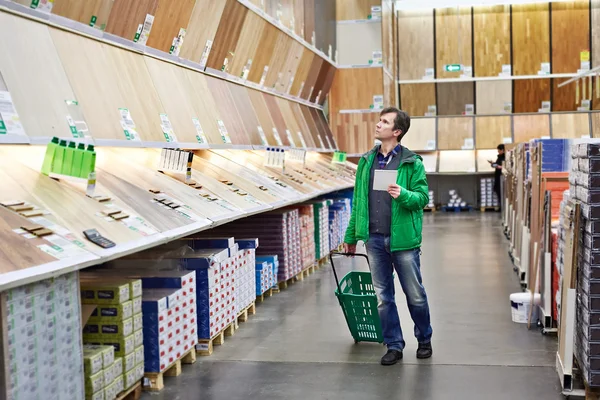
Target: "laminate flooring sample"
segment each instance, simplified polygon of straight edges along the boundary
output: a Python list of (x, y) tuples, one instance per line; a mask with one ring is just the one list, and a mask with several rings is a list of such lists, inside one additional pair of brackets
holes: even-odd
[(312, 137), (310, 133), (311, 129), (305, 117), (302, 112), (300, 104), (295, 102), (289, 102), (289, 105), (297, 121), (299, 126), (299, 130), (298, 134), (299, 134), (306, 144), (306, 147), (311, 148), (315, 148), (316, 146)]
[(589, 87), (587, 79), (579, 82), (579, 97), (577, 97), (577, 83), (574, 82), (559, 88), (558, 85), (570, 78), (552, 78), (552, 111), (577, 111), (577, 108), (582, 105), (582, 101), (584, 98), (584, 94), (586, 99), (590, 99)]
[(322, 147), (321, 143), (322, 137), (319, 141), (320, 128), (315, 119), (314, 115), (311, 111), (310, 107), (301, 104), (300, 108), (303, 115), (308, 126), (309, 126), (309, 130), (311, 135), (312, 142), (314, 143), (314, 148), (320, 148)]
[(55, 0), (52, 9), (52, 14), (59, 15), (94, 27), (101, 30), (105, 30), (114, 2), (114, 0), (89, 0), (85, 1), (77, 0)]
[(440, 150), (460, 150), (468, 146), (469, 142), (473, 144), (474, 138), (474, 117), (456, 117), (454, 118), (438, 118), (437, 147)]
[(50, 243), (40, 238), (27, 239), (22, 235), (15, 233), (12, 229), (18, 229), (22, 226), (30, 223), (27, 219), (3, 207), (0, 207), (0, 239), (3, 244), (0, 248), (0, 274), (3, 274), (45, 264), (58, 260), (41, 250), (38, 246), (47, 245)]
[(412, 150), (436, 150), (436, 118), (411, 118), (411, 125), (407, 133), (402, 139), (403, 145)]
[(537, 4), (530, 4), (512, 5), (512, 40), (513, 64), (512, 71), (513, 75), (536, 75), (541, 69), (543, 63), (550, 63), (550, 36), (549, 3), (539, 3)]
[(384, 91), (384, 104), (388, 104), (395, 105), (400, 104), (397, 95), (397, 81), (390, 75), (385, 70), (383, 75)]
[(253, 107), (248, 93), (251, 89), (246, 88), (246, 87), (228, 82), (227, 86), (243, 124), (245, 133), (248, 137), (251, 145), (263, 145), (258, 129), (259, 122)]
[(590, 134), (592, 138), (600, 138), (600, 113), (595, 112), (590, 114), (592, 129), (591, 134)]
[[(10, 54), (10, 57), (0, 57), (0, 73), (11, 95), (16, 109), (26, 134), (31, 138), (49, 139), (54, 136), (63, 137), (72, 137), (66, 118), (69, 113), (65, 100), (77, 100), (76, 96), (72, 89), (68, 78), (49, 32), (49, 28), (44, 24), (38, 23), (0, 11), (0, 36), (13, 39), (0, 41), (0, 51), (4, 54)], [(44, 66), (44, 73), (40, 73), (40, 66)]]
[[(121, 115), (119, 109), (128, 107), (118, 85), (119, 78), (113, 62), (108, 56), (108, 52), (105, 48), (106, 44), (64, 31), (51, 28), (50, 33), (74, 92), (75, 97), (84, 113), (86, 122), (94, 139), (115, 140), (127, 140), (121, 125)], [(135, 121), (137, 117), (132, 112), (131, 117)], [(141, 140), (145, 139), (140, 132)]]
[(372, 6), (381, 6), (381, 0), (336, 0), (336, 11), (337, 9), (336, 17), (338, 21), (349, 20), (363, 20), (370, 18)]
[[(287, 126), (284, 118), (278, 105), (275, 97), (265, 93), (262, 93), (264, 99), (270, 114), (275, 126), (276, 132), (273, 130), (273, 134), (278, 136), (283, 146), (289, 146), (291, 145), (288, 140), (285, 131), (286, 133)], [(275, 143), (278, 143), (277, 138)]]
[(383, 95), (383, 70), (375, 68), (366, 68), (362, 69), (342, 69), (338, 70), (335, 76), (330, 96), (330, 102), (332, 110), (365, 109), (369, 109), (373, 102), (373, 97)]
[(294, 96), (300, 96), (305, 86), (308, 75), (314, 58), (317, 57), (310, 49), (304, 48), (302, 56), (296, 72), (295, 78), (290, 90), (290, 94)]
[(295, 74), (302, 57), (302, 51), (306, 48), (301, 44), (293, 39), (289, 52), (286, 57), (286, 60), (282, 67), (282, 72), (281, 79), (278, 79), (277, 84), (275, 87), (275, 90), (282, 93), (290, 93), (292, 83), (295, 78)]
[(296, 34), (302, 38), (304, 38), (304, 21), (305, 17), (304, 10), (304, 0), (293, 0), (294, 14), (294, 30)]
[(416, 84), (400, 84), (400, 105), (401, 109), (407, 112), (411, 116), (425, 116), (429, 111), (429, 106), (436, 106), (436, 92), (435, 83), (420, 83)]
[(592, 42), (591, 55), (592, 69), (600, 65), (600, 0), (591, 0), (591, 6), (590, 10), (591, 14), (591, 38)]
[(194, 113), (194, 118), (198, 118), (201, 129), (207, 138), (209, 144), (223, 144), (223, 140), (219, 131), (218, 120), (223, 120), (220, 113), (219, 108), (215, 100), (211, 94), (208, 85), (208, 80), (213, 79), (217, 79), (206, 75), (198, 73), (192, 70), (182, 69), (185, 76), (186, 87), (190, 89), (186, 92), (190, 97), (191, 103)]
[(374, 128), (379, 119), (379, 115), (375, 113), (361, 113), (359, 114), (337, 114), (335, 118), (334, 133), (339, 146), (350, 154), (362, 154), (373, 148), (374, 142)]
[(323, 111), (314, 108), (310, 108), (313, 114), (314, 112), (316, 120), (320, 122), (324, 138), (326, 140), (326, 144), (332, 144), (329, 148), (333, 150), (337, 150), (337, 146), (333, 135), (331, 131), (330, 126), (327, 120)]
[(215, 78), (207, 80), (207, 81), (210, 92), (219, 108), (225, 126), (233, 144), (242, 145), (250, 145), (250, 137), (246, 134), (242, 118), (236, 108), (234, 100), (228, 88), (229, 82), (220, 79)]
[(286, 61), (287, 56), (291, 48), (293, 39), (292, 39), (286, 34), (281, 31), (278, 31), (278, 37), (270, 60), (268, 64), (269, 67), (264, 84), (268, 88), (275, 88), (279, 81), (284, 79), (284, 74), (283, 67)]
[(431, 77), (434, 76), (435, 57), (434, 44), (434, 21), (433, 10), (403, 11), (399, 10), (397, 16), (398, 34), (397, 41), (402, 44), (402, 51), (398, 53), (399, 63), (399, 80), (407, 80), (422, 79), (426, 74), (427, 70), (431, 70)]
[(437, 83), (437, 114), (441, 116), (444, 115), (464, 115), (468, 105), (474, 106), (474, 82), (449, 82), (447, 83)]
[(276, 127), (271, 115), (263, 94), (262, 92), (255, 90), (248, 90), (248, 94), (252, 104), (253, 110), (258, 119), (259, 125), (264, 134), (269, 146), (276, 146), (277, 144), (273, 131)]
[(421, 152), (422, 161), (426, 172), (429, 173), (434, 172), (438, 172), (438, 158), (439, 156), (437, 151), (432, 152), (422, 153)]
[(280, 34), (282, 34), (277, 28), (269, 23), (264, 26), (259, 42), (259, 46), (256, 51), (248, 77), (248, 80), (255, 83), (260, 84), (263, 76), (267, 76), (268, 72), (271, 67), (269, 64), (274, 53), (276, 44)]
[(180, 55), (183, 58), (199, 63), (204, 52), (208, 41), (213, 41), (223, 14), (224, 9), (227, 1), (201, 0), (196, 0), (194, 8), (191, 15), (186, 34), (185, 39), (182, 45)]
[(138, 0), (134, 1), (126, 0), (114, 0), (114, 4), (111, 11), (105, 31), (132, 41), (134, 40), (139, 25), (144, 24), (148, 15), (155, 16), (159, 0)]
[(228, 68), (229, 73), (238, 77), (242, 76), (245, 67), (249, 65), (249, 70), (252, 70), (254, 60), (257, 50), (260, 45), (260, 39), (267, 22), (257, 14), (253, 12), (247, 12), (244, 20), (237, 44), (235, 48), (235, 55), (231, 61)]
[[(318, 91), (315, 98), (310, 97), (311, 101), (315, 102), (323, 106), (333, 83), (334, 78), (336, 74), (337, 69), (332, 65), (327, 62), (324, 66), (323, 76), (319, 76), (317, 83)], [(312, 96), (315, 96), (314, 92)]]
[(473, 8), (474, 70), (474, 76), (479, 77), (498, 76), (502, 71), (503, 65), (511, 65), (510, 18), (510, 5), (497, 5), (495, 6), (481, 6)]
[(315, 33), (315, 19), (316, 15), (315, 6), (315, 2), (319, 0), (304, 0), (304, 39), (309, 43), (314, 44), (313, 40)]
[(570, 1), (551, 3), (552, 9), (551, 17), (552, 59), (552, 73), (576, 73), (581, 67), (581, 60), (580, 55), (581, 51), (590, 49), (590, 4), (589, 0), (576, 0)]
[(214, 38), (214, 42), (208, 60), (207, 66), (216, 70), (221, 70), (226, 63), (226, 59), (230, 62), (234, 56), (235, 49), (239, 40), (245, 18), (249, 10), (243, 5), (236, 0), (224, 0), (226, 3), (219, 25)]
[[(166, 142), (160, 124), (160, 114), (166, 112), (145, 62), (145, 57), (139, 54), (113, 46), (104, 46), (103, 49), (115, 72), (116, 82), (124, 102), (124, 107), (128, 108), (136, 124), (136, 130), (145, 141), (160, 143)], [(179, 68), (174, 65), (170, 65), (172, 69)]]
[(500, 80), (496, 81), (478, 81), (475, 83), (476, 87), (476, 111), (477, 115), (496, 114), (503, 114), (507, 112), (512, 112), (512, 82), (509, 80)]
[(308, 99), (312, 96), (317, 79), (322, 66), (325, 62), (321, 57), (314, 55), (313, 61), (306, 79), (305, 84), (300, 97), (304, 99)]
[(493, 172), (493, 171), (488, 160), (496, 160), (497, 156), (497, 149), (492, 149), (488, 150), (477, 150), (476, 154), (477, 172)]
[(495, 149), (500, 144), (505, 143), (505, 140), (510, 139), (512, 142), (512, 121), (510, 116), (491, 116), (487, 117), (481, 116), (475, 117), (475, 130), (476, 138), (475, 143), (477, 149)]
[(393, 76), (397, 76), (396, 66), (397, 62), (397, 51), (398, 45), (397, 41), (396, 22), (395, 12), (393, 8), (394, 0), (384, 0), (382, 3), (382, 41), (383, 49), (382, 47), (383, 64), (384, 68), (391, 72)]
[(463, 72), (448, 72), (444, 70), (444, 65), (449, 64), (461, 64), (465, 66), (472, 66), (472, 37), (471, 8), (467, 7), (454, 7), (452, 8), (436, 9), (436, 20), (435, 25), (437, 78), (458, 78)]
[(541, 114), (539, 115), (515, 115), (513, 118), (514, 142), (519, 143), (528, 142), (529, 140), (537, 138), (550, 137), (550, 119), (548, 114)]
[(187, 30), (189, 21), (196, 2), (196, 0), (180, 0), (176, 1), (168, 0), (159, 0), (152, 29), (147, 42), (147, 46), (169, 53), (174, 41), (179, 35), (181, 29)]
[(513, 112), (518, 113), (538, 112), (538, 110), (542, 108), (542, 102), (551, 100), (551, 96), (550, 79), (518, 79), (513, 82), (514, 97)]
[(559, 114), (552, 114), (551, 116), (552, 138), (561, 139), (579, 139), (583, 137), (591, 136), (590, 127), (590, 114), (586, 113), (561, 113)]
[(338, 50), (338, 65), (370, 65), (373, 61), (374, 52), (382, 52), (381, 24), (370, 23), (368, 24), (337, 24)]
[(439, 172), (475, 172), (476, 170), (475, 150), (461, 150), (459, 151), (439, 151)]
[(300, 126), (299, 126), (294, 113), (292, 112), (289, 101), (278, 97), (275, 97), (276, 100), (280, 109), (285, 120), (286, 125), (288, 129), (285, 131), (286, 136), (290, 142), (292, 147), (298, 148), (302, 147), (302, 143), (298, 134), (300, 130)]

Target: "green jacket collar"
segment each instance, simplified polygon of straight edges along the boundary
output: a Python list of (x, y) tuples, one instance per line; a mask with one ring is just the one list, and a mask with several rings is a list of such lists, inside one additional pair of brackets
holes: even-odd
[[(401, 153), (400, 153), (402, 157), (400, 163), (401, 165), (405, 163), (411, 163), (416, 161), (417, 159), (422, 160), (422, 157), (405, 147), (401, 145)], [(381, 145), (377, 144), (369, 151), (361, 156), (370, 164), (372, 163), (376, 155), (379, 151)]]

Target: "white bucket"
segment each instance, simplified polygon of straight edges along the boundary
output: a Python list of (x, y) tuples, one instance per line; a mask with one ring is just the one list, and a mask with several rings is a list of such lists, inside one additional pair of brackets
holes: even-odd
[[(510, 294), (511, 311), (512, 315), (512, 321), (518, 323), (526, 323), (528, 322), (531, 303), (531, 293), (527, 292), (521, 292), (517, 293)], [(537, 320), (538, 306), (540, 303), (540, 294), (535, 294), (534, 299), (534, 303), (536, 306), (532, 311), (532, 316), (531, 320), (534, 324)]]

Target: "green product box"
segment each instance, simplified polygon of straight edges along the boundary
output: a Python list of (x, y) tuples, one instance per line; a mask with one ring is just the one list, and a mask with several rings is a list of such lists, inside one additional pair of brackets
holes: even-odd
[(88, 145), (87, 149), (83, 152), (82, 161), (82, 165), (81, 169), (82, 177), (87, 179), (90, 173), (95, 171), (96, 152), (93, 145)]
[(124, 383), (125, 388), (129, 388), (131, 387), (138, 381), (137, 376), (137, 364), (136, 367), (127, 372), (123, 375)]
[(85, 272), (80, 275), (81, 282), (93, 282), (112, 283), (121, 284), (128, 283), (130, 287), (130, 297), (131, 299), (142, 296), (142, 283), (141, 279), (122, 277), (100, 273), (89, 272)]
[(139, 331), (134, 332), (134, 345), (136, 348), (143, 345), (143, 330), (139, 330)]
[(135, 369), (136, 371), (136, 377), (138, 381), (144, 377), (145, 367), (143, 363), (142, 364), (138, 364)]
[(56, 151), (59, 145), (59, 138), (53, 137), (51, 141), (47, 146), (45, 156), (41, 170), (42, 174), (49, 175), (52, 170), (52, 165), (54, 161)]
[(133, 307), (133, 314), (135, 315), (141, 313), (142, 313), (142, 298), (141, 296), (132, 299)]
[(117, 357), (112, 367), (113, 371), (112, 372), (113, 377), (118, 377), (123, 375), (123, 363), (124, 359), (121, 357)]
[(108, 368), (103, 370), (103, 372), (105, 387), (106, 387), (113, 382), (114, 378), (113, 373), (113, 368), (111, 367)]
[(103, 357), (102, 369), (108, 368), (114, 363), (115, 357), (114, 351), (114, 347), (109, 345), (95, 344), (83, 344), (84, 355), (86, 351), (93, 351), (97, 350), (100, 351)]
[(81, 299), (83, 304), (119, 304), (130, 300), (130, 286), (128, 282), (104, 282), (100, 280), (88, 281), (81, 280)]
[(83, 347), (84, 365), (85, 376), (92, 376), (102, 370), (103, 366), (103, 356), (104, 349), (98, 348), (86, 348), (85, 346)]
[(142, 329), (143, 327), (143, 317), (142, 313), (140, 313), (133, 316), (133, 327), (134, 331), (138, 331)]
[(137, 348), (134, 352), (127, 355), (123, 357), (123, 373), (125, 373), (133, 369), (137, 365), (136, 360)]
[(135, 349), (135, 365), (144, 364), (145, 359), (144, 356), (144, 347), (143, 345)]
[(104, 389), (93, 394), (88, 394), (86, 391), (86, 395), (85, 400), (105, 400), (104, 393)]
[(133, 317), (133, 302), (129, 300), (120, 304), (110, 305), (98, 305), (92, 314), (88, 321), (91, 323), (97, 323), (104, 322), (109, 323), (121, 321), (125, 320), (129, 318)]
[(119, 357), (123, 357), (131, 353), (135, 350), (134, 341), (134, 334), (126, 337), (115, 336), (97, 335), (91, 338), (83, 338), (89, 342), (98, 343), (104, 345), (112, 345), (115, 350), (115, 356)]
[(116, 386), (115, 387), (116, 393), (117, 395), (122, 392), (126, 389), (124, 385), (124, 378), (122, 374), (120, 374), (113, 379), (115, 380), (111, 383)]
[(67, 142), (66, 140), (61, 140), (55, 150), (54, 159), (52, 165), (51, 172), (58, 174), (62, 174)]
[(131, 335), (133, 332), (133, 318), (128, 319), (123, 321), (117, 322), (108, 322), (106, 323), (102, 321), (98, 323), (92, 323), (88, 322), (84, 327), (83, 332), (84, 337), (91, 335), (119, 336), (123, 336), (123, 337)]
[(105, 399), (115, 399), (119, 392), (117, 392), (117, 385), (113, 383), (112, 383), (106, 387), (104, 391), (105, 397)]
[(93, 375), (86, 377), (85, 380), (85, 389), (86, 393), (95, 393), (105, 388), (105, 381), (104, 372), (103, 370)]
[(63, 174), (71, 176), (72, 174), (74, 160), (75, 144), (74, 142), (70, 142), (69, 141), (68, 146), (65, 150), (65, 155), (63, 167)]
[(83, 156), (83, 154), (85, 150), (85, 146), (83, 143), (79, 143), (78, 147), (74, 150), (73, 159), (73, 163), (72, 167), (71, 172), (72, 175), (80, 178), (86, 178), (87, 180), (87, 177), (83, 177), (81, 171)]

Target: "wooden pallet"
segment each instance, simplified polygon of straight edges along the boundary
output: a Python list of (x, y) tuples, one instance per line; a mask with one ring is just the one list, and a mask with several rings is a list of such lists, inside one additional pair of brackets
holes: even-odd
[(273, 287), (267, 290), (267, 291), (260, 295), (256, 297), (256, 301), (259, 302), (263, 302), (267, 297), (271, 297), (273, 295), (274, 291)]
[(237, 330), (239, 326), (239, 322), (245, 322), (248, 320), (248, 316), (251, 315), (255, 315), (256, 311), (255, 304), (255, 302), (252, 302), (251, 305), (246, 308), (241, 312), (240, 312), (236, 318), (235, 323), (236, 321), (236, 328)]
[(432, 207), (430, 208), (431, 207), (427, 207), (422, 210), (425, 212), (430, 212), (434, 213), (438, 210), (437, 209)]
[(492, 211), (496, 212), (500, 210), (500, 208), (498, 207), (480, 207), (480, 210), (481, 212)]
[(225, 336), (233, 336), (235, 332), (235, 323), (231, 323), (220, 332), (210, 339), (199, 339), (198, 343), (196, 346), (196, 354), (202, 356), (211, 356), (214, 350), (214, 346), (224, 344)]
[(196, 353), (195, 349), (191, 349), (179, 359), (169, 366), (162, 372), (158, 373), (144, 373), (144, 390), (148, 391), (157, 392), (164, 389), (164, 377), (176, 377), (181, 374), (182, 364), (194, 364), (196, 361)]
[(117, 396), (115, 400), (138, 400), (141, 398), (142, 392), (142, 381), (140, 380), (130, 388), (122, 392)]

